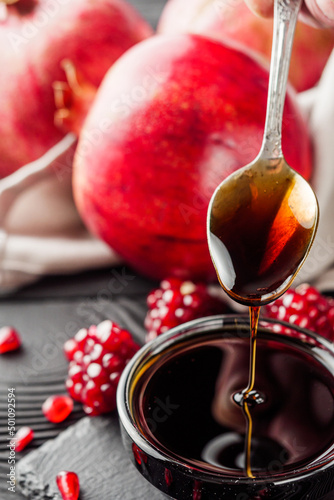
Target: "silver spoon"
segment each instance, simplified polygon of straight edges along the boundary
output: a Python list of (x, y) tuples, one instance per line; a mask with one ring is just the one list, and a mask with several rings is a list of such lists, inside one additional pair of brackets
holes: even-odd
[(263, 142), (260, 152), (254, 161), (230, 175), (216, 189), (209, 203), (207, 229), (209, 249), (220, 283), (225, 291), (237, 302), (250, 306), (260, 306), (273, 300), (282, 294), (290, 285), (306, 258), (314, 239), (318, 223), (318, 205), (316, 197), (308, 182), (288, 165), (283, 156), (281, 144), (282, 121), (289, 65), (296, 21), (302, 0), (275, 0), (274, 30), (266, 118)]

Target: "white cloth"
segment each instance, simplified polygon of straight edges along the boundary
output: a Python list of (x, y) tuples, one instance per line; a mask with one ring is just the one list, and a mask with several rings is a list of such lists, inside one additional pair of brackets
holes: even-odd
[(324, 291), (334, 291), (334, 285), (334, 166), (334, 49), (317, 87), (298, 96), (300, 104), (307, 114), (307, 118), (314, 146), (314, 161), (315, 169), (312, 183), (318, 198), (320, 213), (319, 225), (315, 241), (308, 257), (305, 263), (296, 279), (296, 283), (311, 282)]
[[(105, 244), (90, 235), (84, 227), (75, 208), (71, 193), (71, 183), (72, 161), (77, 139), (70, 133), (59, 143), (40, 159), (25, 166), (0, 182), (0, 293), (6, 293), (32, 282), (45, 274), (70, 273), (121, 263), (121, 258)], [(314, 282), (321, 290), (334, 290), (334, 91), (334, 51), (333, 51), (318, 86), (298, 96), (300, 104), (306, 115), (314, 144), (315, 174), (312, 183), (318, 196), (320, 208), (320, 222), (316, 239), (309, 256), (295, 282)]]
[(32, 282), (44, 275), (74, 273), (84, 270), (119, 264), (122, 260), (107, 245), (90, 235), (83, 225), (73, 203), (71, 181), (73, 156), (76, 145), (76, 137), (69, 134), (41, 158), (27, 165), (0, 181), (0, 293), (7, 293)]

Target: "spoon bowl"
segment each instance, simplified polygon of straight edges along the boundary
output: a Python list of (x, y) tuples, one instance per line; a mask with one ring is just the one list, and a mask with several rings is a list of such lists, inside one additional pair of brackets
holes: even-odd
[(235, 301), (250, 306), (261, 306), (279, 297), (290, 285), (307, 257), (317, 230), (319, 211), (316, 196), (308, 182), (288, 165), (283, 155), (281, 147), (281, 129), (288, 72), (295, 26), (302, 0), (276, 0), (275, 5), (273, 46), (270, 73), (266, 120), (262, 148), (256, 159), (251, 163), (233, 173), (222, 182), (215, 191), (209, 203), (207, 229), (209, 249), (221, 286)]
[(277, 298), (289, 287), (306, 258), (313, 241), (318, 221), (318, 205), (313, 190), (305, 179), (289, 167), (284, 158), (266, 160), (259, 156), (255, 161), (231, 175), (216, 189), (209, 206), (208, 232), (208, 240), (210, 252), (220, 282), (225, 291), (236, 301), (243, 304), (257, 306), (263, 305)]

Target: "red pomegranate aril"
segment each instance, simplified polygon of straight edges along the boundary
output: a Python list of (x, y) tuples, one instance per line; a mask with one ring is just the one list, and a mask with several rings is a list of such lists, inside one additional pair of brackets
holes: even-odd
[(69, 396), (63, 395), (55, 395), (51, 396), (45, 400), (42, 406), (42, 410), (44, 415), (50, 422), (54, 423), (58, 423), (63, 421), (69, 416), (73, 409), (73, 400)]
[[(105, 409), (100, 407), (102, 406), (95, 407), (92, 407), (84, 404), (83, 407), (83, 409), (86, 414), (87, 415), (92, 417), (102, 415), (100, 414), (105, 413), (108, 412), (103, 410)], [(109, 409), (108, 411), (110, 411)]]
[(22, 426), (16, 433), (14, 438), (15, 442), (15, 450), (16, 452), (20, 452), (32, 441), (34, 437), (34, 433), (32, 429), (31, 428), (27, 426)]
[(105, 348), (100, 344), (96, 343), (94, 343), (94, 345), (90, 353), (90, 357), (92, 362), (102, 363), (102, 360), (106, 352)]
[(168, 289), (163, 293), (162, 298), (162, 302), (167, 304), (176, 308), (181, 306), (183, 301), (182, 299), (182, 295), (181, 295), (175, 291)]
[(97, 385), (99, 386), (108, 381), (108, 374), (106, 370), (98, 363), (91, 363), (87, 368), (87, 374), (90, 379)]
[(124, 364), (122, 360), (119, 356), (116, 355), (111, 353), (108, 353), (103, 356), (102, 361), (102, 365), (108, 372), (117, 371), (122, 368)]
[(101, 387), (101, 393), (103, 397), (103, 402), (106, 403), (106, 407), (112, 405), (116, 405), (116, 393), (117, 387), (114, 386), (116, 385), (108, 384), (103, 384)]
[(319, 316), (320, 312), (317, 308), (316, 306), (311, 306), (308, 310), (308, 317), (312, 320), (314, 320)]
[(328, 336), (326, 335), (330, 334), (331, 329), (331, 325), (327, 317), (323, 316), (316, 320), (315, 324), (318, 331), (323, 332), (323, 335)]
[(112, 384), (117, 386), (122, 373), (114, 372), (110, 374), (109, 379)]
[(72, 398), (73, 399), (77, 401), (81, 402), (81, 395), (83, 387), (83, 384), (78, 382), (74, 383), (69, 377), (65, 382), (65, 386), (68, 392)]
[(334, 323), (334, 306), (330, 307), (330, 308), (328, 312), (328, 316), (327, 314), (329, 320), (333, 325)]
[(89, 337), (95, 339), (93, 340), (97, 340), (96, 336), (97, 326), (95, 325), (91, 325), (88, 329), (88, 333)]
[(64, 351), (65, 355), (68, 360), (68, 361), (72, 361), (74, 358), (74, 356), (78, 348), (78, 344), (74, 338), (70, 338), (72, 339), (67, 340), (64, 345)]
[(21, 346), (21, 340), (17, 330), (10, 326), (5, 326), (1, 328), (0, 329), (0, 354), (16, 350)]
[(75, 334), (74, 339), (77, 343), (78, 344), (78, 348), (83, 349), (86, 343), (86, 341), (88, 337), (88, 331), (86, 328), (82, 328)]
[(163, 292), (162, 290), (158, 290), (149, 294), (147, 298), (147, 304), (149, 308), (155, 308), (158, 300), (162, 298)]
[(87, 354), (91, 354), (92, 351), (95, 345), (95, 343), (93, 339), (88, 336), (85, 343), (84, 348), (84, 353)]
[(97, 384), (92, 380), (89, 380), (86, 385), (86, 386), (83, 391), (82, 395), (82, 399), (85, 404), (90, 407), (100, 407), (103, 402), (103, 396), (101, 392), (101, 386)]
[(62, 496), (62, 500), (78, 500), (80, 491), (80, 487), (78, 475), (74, 472), (68, 471), (62, 471), (56, 475), (56, 482), (59, 490)]
[(73, 357), (73, 361), (78, 362), (76, 363), (81, 363), (83, 359), (84, 355), (84, 353), (80, 350), (79, 350), (75, 352)]
[(310, 322), (308, 317), (304, 316), (296, 316), (293, 322), (296, 325), (302, 328), (309, 329), (310, 327)]
[(87, 368), (90, 364), (91, 362), (91, 358), (89, 354), (84, 354), (80, 364), (82, 366), (83, 370), (87, 370)]
[(96, 337), (97, 341), (101, 343), (104, 349), (107, 349), (111, 351), (117, 350), (120, 345), (121, 341), (119, 334), (121, 333), (121, 329), (110, 321), (106, 320), (99, 324), (96, 329)]
[(117, 333), (110, 335), (110, 336), (106, 341), (104, 344), (105, 348), (111, 351), (116, 351), (116, 352), (120, 349), (121, 345), (121, 341), (120, 334), (118, 333)]
[(68, 372), (68, 374), (70, 378), (73, 382), (74, 383), (82, 382), (83, 376), (83, 371), (81, 366), (76, 364), (70, 366)]
[(116, 332), (119, 333), (120, 329), (113, 324), (110, 320), (106, 320), (97, 325), (95, 333), (96, 339), (103, 345), (109, 338), (111, 336)]
[(172, 289), (179, 287), (180, 283), (180, 281), (178, 278), (174, 278), (170, 277), (172, 278), (167, 278), (162, 280), (160, 284), (160, 288), (163, 290)]

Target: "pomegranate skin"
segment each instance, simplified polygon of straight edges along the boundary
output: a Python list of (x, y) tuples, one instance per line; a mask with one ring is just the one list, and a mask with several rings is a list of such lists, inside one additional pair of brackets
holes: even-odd
[[(209, 200), (215, 188), (229, 174), (253, 160), (258, 153), (262, 142), (267, 97), (268, 71), (244, 53), (197, 35), (178, 35), (173, 37), (157, 36), (139, 44), (119, 59), (104, 79), (83, 128), (74, 160), (73, 185), (76, 204), (83, 219), (88, 227), (122, 256), (138, 272), (156, 279), (172, 276), (202, 280), (215, 279), (215, 272), (208, 252), (206, 234), (206, 217)], [(283, 148), (288, 162), (306, 178), (310, 178), (311, 168), (310, 143), (306, 126), (294, 101), (293, 95), (288, 94), (285, 110)]]
[(2, 69), (0, 83), (0, 178), (8, 175), (27, 163), (38, 158), (63, 137), (64, 133), (54, 125), (54, 114), (56, 110), (52, 85), (56, 81), (66, 81), (65, 73), (60, 64), (65, 59), (71, 60), (84, 79), (97, 87), (107, 71), (117, 58), (131, 46), (153, 34), (151, 28), (130, 5), (121, 0), (19, 0), (17, 3), (3, 7), (7, 9), (7, 17), (0, 22), (0, 64)]
[[(201, 34), (220, 41), (232, 41), (270, 60), (273, 28), (273, 19), (264, 19), (252, 13), (243, 0), (232, 1), (194, 0), (187, 2), (183, 0), (168, 0), (159, 21), (158, 32), (168, 34), (185, 33), (187, 32)], [(296, 28), (289, 75), (289, 80), (298, 92), (304, 91), (316, 85), (334, 46), (334, 29), (318, 29), (299, 21)]]

